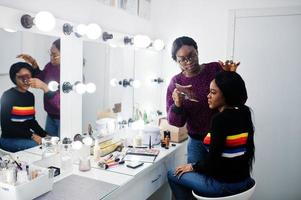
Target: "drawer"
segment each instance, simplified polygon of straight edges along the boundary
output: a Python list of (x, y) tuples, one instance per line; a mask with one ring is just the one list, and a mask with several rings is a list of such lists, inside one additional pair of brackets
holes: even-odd
[(165, 177), (163, 175), (163, 166), (161, 165), (155, 165), (154, 168), (149, 171), (145, 172), (135, 179), (133, 183), (131, 183), (131, 184), (127, 190), (126, 190), (128, 194), (124, 195), (127, 196), (135, 196), (135, 200), (144, 200), (148, 198), (150, 196), (163, 185)]
[(166, 175), (164, 175), (164, 167), (161, 165), (157, 165), (153, 170), (146, 174), (144, 178), (145, 182), (144, 189), (145, 194), (147, 194), (146, 198), (148, 197), (163, 185), (164, 181)]

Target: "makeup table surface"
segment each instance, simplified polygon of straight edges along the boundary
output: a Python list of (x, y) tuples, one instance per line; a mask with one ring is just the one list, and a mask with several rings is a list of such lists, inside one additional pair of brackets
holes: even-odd
[[(105, 170), (98, 167), (96, 162), (91, 157), (91, 170), (84, 172), (79, 171), (79, 166), (77, 163), (73, 163), (72, 170), (68, 172), (62, 172), (60, 176), (55, 177), (54, 182), (58, 182), (71, 175), (76, 175), (115, 185), (114, 189), (108, 192), (99, 199), (112, 199), (116, 200), (120, 199), (124, 200), (131, 199), (143, 200), (148, 198), (160, 188), (164, 186), (167, 188), (162, 193), (156, 194), (156, 198), (165, 199), (170, 199), (170, 192), (167, 185), (167, 171), (174, 168), (179, 165), (185, 163), (186, 159), (186, 151), (187, 141), (180, 143), (176, 143), (176, 146), (171, 146), (167, 149), (158, 146), (153, 147), (161, 150), (159, 154), (153, 163), (144, 163), (142, 166), (135, 169), (129, 168), (124, 164), (113, 166)], [(42, 150), (39, 146), (12, 154), (14, 156), (29, 163), (44, 167), (55, 166), (59, 166), (59, 155), (53, 156), (51, 161), (42, 158)], [(83, 193), (87, 193), (89, 197), (89, 191), (82, 191)], [(70, 199), (74, 200), (74, 196), (70, 196)], [(48, 199), (46, 198), (38, 198), (41, 199)]]

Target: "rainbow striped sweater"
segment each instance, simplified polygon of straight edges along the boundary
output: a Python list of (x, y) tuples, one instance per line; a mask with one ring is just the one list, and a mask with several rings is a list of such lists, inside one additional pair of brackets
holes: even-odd
[(253, 128), (251, 120), (250, 113), (244, 110), (226, 109), (224, 111), (215, 115), (212, 120), (211, 127), (211, 131), (206, 136), (203, 141), (208, 153), (206, 158), (196, 163), (194, 170), (203, 173), (220, 181), (225, 182), (235, 182), (244, 180), (250, 176), (250, 164), (254, 154)]
[(1, 125), (2, 133), (1, 137), (12, 138), (30, 138), (33, 133), (37, 134), (41, 136), (45, 136), (47, 134), (39, 125), (35, 119), (34, 97), (32, 93), (28, 91), (24, 93), (19, 91), (15, 88), (11, 88), (3, 93), (1, 100)]

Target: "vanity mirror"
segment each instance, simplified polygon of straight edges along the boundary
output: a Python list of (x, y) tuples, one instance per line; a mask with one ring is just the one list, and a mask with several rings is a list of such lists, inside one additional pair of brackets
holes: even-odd
[[(44, 69), (46, 64), (49, 63), (54, 53), (50, 50), (53, 42), (59, 38), (56, 37), (29, 32), (23, 31), (8, 32), (8, 31), (1, 28), (0, 31), (0, 42), (2, 46), (3, 50), (0, 55), (0, 92), (2, 96), (3, 92), (14, 86), (10, 79), (9, 75), (9, 71), (10, 67), (13, 63), (20, 62), (24, 62), (23, 58), (16, 58), (16, 56), (21, 54), (25, 54), (29, 55), (37, 61), (40, 70)], [(45, 103), (43, 99), (44, 94), (43, 90), (36, 88), (30, 88), (29, 90), (34, 94), (35, 98), (35, 106), (36, 118), (41, 127), (45, 129), (46, 123), (47, 113), (44, 108)], [(59, 115), (60, 111), (59, 102), (56, 109), (53, 104), (49, 104), (45, 106), (46, 110), (51, 112), (52, 111)], [(50, 81), (52, 77), (45, 78), (40, 76), (39, 79), (44, 81), (46, 85)], [(56, 56), (56, 61), (59, 65), (60, 61), (59, 52), (55, 52), (57, 57)], [(59, 79), (59, 66), (55, 66), (58, 67), (57, 75)], [(59, 92), (57, 92), (57, 97), (59, 100)]]
[(83, 46), (83, 54), (84, 60), (83, 77), (86, 82), (91, 82), (95, 83), (97, 88), (94, 94), (83, 96), (83, 107), (82, 122), (83, 132), (87, 132), (88, 124), (91, 124), (93, 128), (98, 126), (95, 123), (98, 118), (109, 116), (107, 111), (113, 112), (117, 104), (121, 103), (121, 112), (114, 114), (118, 121), (124, 121), (128, 122), (130, 118), (136, 120), (148, 116), (145, 120), (150, 121), (157, 115), (157, 111), (161, 108), (162, 78), (159, 84), (154, 80), (161, 76), (161, 52), (145, 49), (136, 49), (132, 47), (125, 46), (121, 47), (111, 47), (109, 44), (84, 41)]

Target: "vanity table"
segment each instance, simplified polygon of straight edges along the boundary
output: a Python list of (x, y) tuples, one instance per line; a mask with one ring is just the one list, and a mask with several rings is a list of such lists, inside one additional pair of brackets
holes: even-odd
[[(54, 178), (54, 190), (56, 185), (67, 178), (75, 178), (76, 181), (83, 177), (88, 178), (80, 181), (99, 181), (92, 184), (105, 184), (110, 189), (107, 189), (106, 193), (101, 193), (101, 199), (130, 199), (141, 199), (141, 200), (149, 198), (153, 194), (160, 188), (165, 185), (166, 191), (156, 194), (161, 199), (170, 199), (170, 193), (167, 186), (167, 171), (181, 164), (185, 163), (186, 159), (185, 156), (187, 141), (184, 142), (175, 144), (177, 146), (171, 146), (168, 150), (158, 146), (154, 148), (160, 148), (160, 152), (154, 163), (146, 163), (141, 167), (134, 169), (129, 168), (123, 165), (114, 166), (105, 170), (98, 167), (96, 163), (91, 158), (91, 170), (86, 172), (82, 172), (78, 170), (78, 164), (73, 164), (72, 172), (64, 173)], [(24, 160), (39, 166), (46, 167), (56, 164), (51, 163), (47, 163), (42, 160), (42, 151), (39, 146), (34, 148), (12, 154), (18, 156), (20, 160)], [(79, 193), (88, 197), (90, 192), (93, 197), (91, 190), (84, 190)], [(38, 198), (42, 200), (49, 199), (49, 193)], [(70, 195), (70, 199), (74, 199), (74, 196)], [(65, 187), (62, 183), (59, 187)]]

